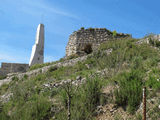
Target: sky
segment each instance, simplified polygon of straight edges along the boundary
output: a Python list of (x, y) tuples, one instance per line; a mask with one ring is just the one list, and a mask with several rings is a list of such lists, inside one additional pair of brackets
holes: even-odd
[(0, 62), (23, 63), (29, 63), (32, 47), (34, 45), (35, 41), (36, 30), (38, 26), (38, 24), (43, 23), (45, 26), (45, 43), (44, 58), (45, 62), (49, 62), (57, 60), (65, 56), (65, 48), (69, 39), (69, 35), (73, 32), (76, 31), (82, 27), (89, 28), (89, 27), (96, 28), (106, 28), (110, 30), (116, 30), (117, 32), (133, 34), (131, 35), (135, 38), (141, 38), (147, 34), (151, 33), (160, 34), (160, 6), (159, 8), (160, 0), (0, 0)]

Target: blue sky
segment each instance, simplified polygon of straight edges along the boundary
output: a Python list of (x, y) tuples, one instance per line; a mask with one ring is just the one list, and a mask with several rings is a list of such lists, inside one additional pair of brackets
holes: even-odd
[(91, 27), (106, 28), (110, 30), (115, 30), (118, 32), (133, 34), (131, 35), (136, 38), (140, 38), (149, 33), (153, 33), (157, 34), (160, 33), (160, 13), (159, 0), (96, 0), (0, 0), (0, 62), (5, 62), (28, 63), (30, 58), (32, 47), (35, 41), (35, 36), (37, 27), (39, 23), (43, 23), (45, 26), (45, 62), (48, 62), (57, 60), (65, 55), (65, 48), (67, 44), (69, 36), (72, 32), (77, 30), (84, 26), (86, 28)]

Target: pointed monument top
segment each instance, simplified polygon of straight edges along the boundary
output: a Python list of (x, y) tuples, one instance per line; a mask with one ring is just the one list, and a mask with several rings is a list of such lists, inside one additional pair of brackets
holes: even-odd
[(42, 64), (44, 61), (44, 25), (43, 24), (39, 24), (37, 30), (35, 43), (32, 48), (31, 58), (30, 59), (29, 66), (31, 66), (35, 64)]

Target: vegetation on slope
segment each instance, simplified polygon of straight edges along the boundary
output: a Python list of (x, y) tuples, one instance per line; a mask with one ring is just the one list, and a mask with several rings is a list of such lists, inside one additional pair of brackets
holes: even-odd
[[(61, 67), (57, 69), (51, 69), (46, 73), (35, 76), (31, 78), (27, 76), (20, 80), (15, 77), (8, 85), (3, 85), (0, 89), (0, 95), (7, 93), (13, 93), (9, 101), (1, 103), (0, 115), (0, 119), (7, 120), (11, 119), (12, 120), (22, 119), (27, 120), (41, 120), (53, 119), (64, 120), (68, 118), (75, 120), (89, 120), (94, 119), (96, 115), (95, 111), (98, 105), (102, 105), (107, 104), (106, 100), (111, 99), (110, 102), (114, 103), (118, 106), (122, 106), (123, 108), (127, 108), (128, 113), (134, 114), (138, 108), (141, 102), (142, 98), (142, 87), (145, 86), (148, 88), (152, 89), (152, 91), (148, 92), (148, 97), (155, 97), (160, 89), (159, 75), (160, 69), (159, 65), (160, 59), (159, 50), (154, 48), (149, 44), (136, 44), (137, 39), (126, 38), (124, 39), (117, 39), (109, 41), (101, 45), (97, 51), (88, 56), (87, 60), (80, 62), (73, 66)], [(77, 86), (71, 84), (65, 84), (60, 87), (54, 88), (45, 88), (44, 85), (46, 83), (53, 83), (69, 79), (75, 80), (77, 76), (86, 77), (86, 83), (81, 85)], [(114, 98), (105, 97), (102, 93), (103, 88), (108, 85), (117, 86), (113, 94)], [(151, 115), (150, 117), (158, 118), (158, 111), (155, 110), (156, 116)], [(105, 50), (111, 50), (110, 54)], [(96, 74), (98, 70), (102, 74)]]
[(0, 74), (0, 80), (7, 78), (5, 77), (7, 76), (1, 76)]

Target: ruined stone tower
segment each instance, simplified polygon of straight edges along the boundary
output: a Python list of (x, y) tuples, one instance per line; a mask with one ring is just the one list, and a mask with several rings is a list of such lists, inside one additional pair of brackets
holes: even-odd
[(31, 66), (35, 64), (40, 64), (44, 63), (44, 25), (43, 24), (39, 24), (37, 30), (35, 43), (32, 48), (31, 58), (30, 59), (29, 66)]
[[(90, 50), (90, 51), (94, 50), (92, 51), (96, 50), (99, 45), (104, 42), (112, 39), (113, 37), (113, 32), (110, 31), (105, 28), (90, 28), (86, 29), (82, 28), (80, 30), (73, 32), (70, 36), (69, 41), (66, 48), (66, 56), (75, 55), (73, 54), (82, 55), (87, 54), (86, 48)], [(127, 34), (120, 33), (116, 33), (116, 37), (115, 35), (114, 38), (118, 38), (131, 37), (131, 35)]]

